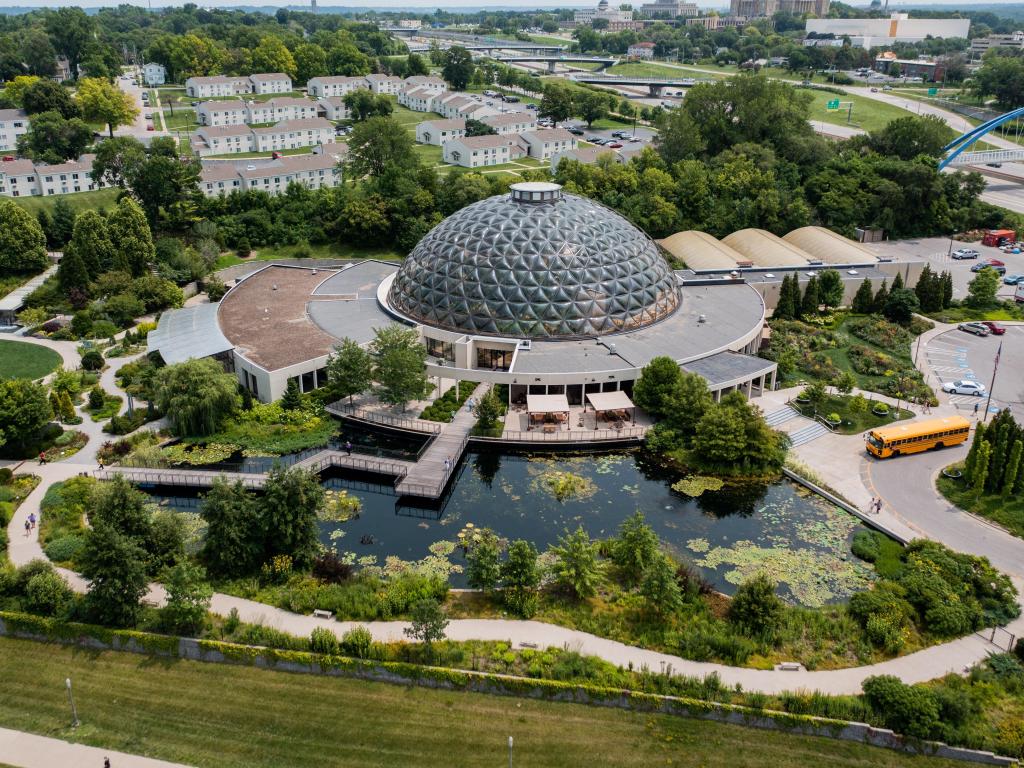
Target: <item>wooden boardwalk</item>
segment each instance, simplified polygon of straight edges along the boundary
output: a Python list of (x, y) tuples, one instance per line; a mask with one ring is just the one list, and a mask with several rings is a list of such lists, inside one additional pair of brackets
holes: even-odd
[(387, 427), (404, 431), (409, 431), (437, 435), (442, 431), (442, 423), (416, 418), (405, 418), (359, 406), (351, 406), (343, 401), (339, 401), (325, 406), (326, 411), (342, 419), (348, 419), (377, 426)]
[[(396, 491), (401, 495), (407, 495), (425, 498), (440, 498), (468, 443), (470, 432), (476, 423), (476, 416), (464, 405), (458, 411), (451, 422), (443, 426), (439, 435), (435, 437), (408, 473), (396, 485)], [(475, 389), (470, 399), (476, 404), (487, 391), (490, 385), (481, 383)]]

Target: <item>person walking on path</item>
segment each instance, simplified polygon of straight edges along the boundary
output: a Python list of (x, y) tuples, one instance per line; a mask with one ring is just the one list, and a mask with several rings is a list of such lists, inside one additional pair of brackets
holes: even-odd
[(30, 524), (30, 529), (35, 529), (37, 520), (34, 512), (31, 512), (28, 517), (28, 521)]
[(979, 403), (976, 402), (974, 405), (974, 415), (976, 419), (978, 417), (979, 407)]
[(868, 509), (869, 514), (873, 514), (874, 512), (875, 507), (876, 503), (876, 497), (873, 496), (869, 505), (869, 511)]
[(345, 445), (344, 447), (348, 456), (351, 456), (352, 452), (352, 445), (350, 441), (346, 441)]
[(25, 537), (29, 537), (31, 530), (31, 525), (30, 520), (26, 519), (24, 524), (25, 532)]
[(880, 514), (882, 507), (882, 500), (879, 496), (875, 502), (875, 513), (876, 515)]

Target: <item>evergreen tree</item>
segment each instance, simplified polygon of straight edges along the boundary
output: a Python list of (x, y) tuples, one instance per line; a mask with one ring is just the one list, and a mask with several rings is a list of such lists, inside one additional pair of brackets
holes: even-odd
[(51, 409), (55, 415), (63, 421), (63, 415), (60, 408), (60, 394), (55, 390), (51, 390), (49, 394), (48, 399)]
[(778, 302), (773, 313), (773, 318), (778, 319), (789, 320), (793, 319), (795, 315), (795, 311), (790, 290), (790, 275), (785, 275), (782, 281)]
[(620, 570), (627, 583), (632, 584), (638, 583), (648, 568), (659, 555), (659, 540), (657, 534), (646, 522), (642, 513), (637, 511), (621, 524), (618, 537), (612, 541), (611, 558)]
[(110, 239), (106, 220), (96, 211), (88, 210), (80, 214), (76, 219), (71, 239), (65, 251), (73, 251), (81, 258), (88, 272), (90, 279), (94, 279), (101, 273), (110, 269), (114, 259), (114, 249)]
[(90, 279), (89, 271), (84, 261), (77, 251), (73, 249), (66, 249), (60, 263), (57, 276), (59, 284), (65, 295), (73, 289), (88, 294)]
[(560, 538), (557, 546), (551, 547), (551, 551), (557, 558), (553, 570), (557, 583), (569, 590), (578, 599), (585, 599), (595, 594), (601, 575), (600, 564), (597, 559), (597, 547), (580, 525), (575, 531)]
[(264, 563), (277, 555), (290, 555), (295, 566), (300, 569), (309, 567), (320, 548), (319, 538), (318, 515), (324, 504), (325, 494), (317, 476), (312, 472), (299, 469), (286, 469), (276, 465), (268, 475), (264, 488), (264, 494), (258, 499), (257, 504), (265, 533)]
[(890, 290), (893, 291), (901, 289), (905, 287), (903, 278), (901, 273), (897, 272)]
[(953, 299), (953, 283), (951, 271), (943, 271), (941, 278), (941, 307), (944, 309), (950, 307)]
[(980, 496), (985, 487), (987, 478), (989, 473), (989, 464), (992, 450), (991, 445), (987, 442), (983, 442), (978, 451), (972, 486), (975, 492), (976, 496)]
[(675, 570), (665, 556), (659, 553), (645, 570), (640, 587), (640, 593), (645, 599), (649, 608), (656, 614), (663, 617), (676, 613), (682, 606), (682, 594), (676, 577)]
[(918, 298), (920, 307), (923, 312), (931, 312), (941, 308), (941, 287), (938, 276), (931, 270), (930, 265), (926, 264), (915, 286), (914, 291)]
[(1021, 462), (1022, 452), (1024, 452), (1024, 441), (1018, 439), (1014, 442), (1008, 458), (1004, 474), (1002, 492), (1004, 497), (1009, 497), (1012, 493), (1017, 480)]
[(115, 264), (118, 269), (124, 269), (136, 277), (144, 275), (152, 262), (156, 259), (155, 248), (149, 224), (141, 207), (132, 199), (126, 196), (119, 201), (116, 207), (107, 220), (110, 238), (115, 254)]
[(882, 313), (888, 299), (889, 290), (888, 292), (887, 280), (883, 280), (882, 284), (879, 288), (874, 297), (872, 308), (872, 312), (877, 313)]
[(851, 308), (854, 313), (861, 314), (871, 314), (874, 299), (872, 285), (869, 278), (865, 278), (858, 289), (853, 299)]
[(790, 299), (789, 300), (793, 307), (793, 319), (800, 319), (803, 317), (802, 304), (802, 296), (798, 277), (795, 273), (791, 275), (789, 290)]
[(298, 382), (296, 378), (291, 378), (288, 382), (286, 391), (281, 400), (281, 405), (284, 410), (297, 410), (301, 408), (302, 402), (301, 394)]
[(51, 233), (54, 247), (58, 249), (63, 248), (70, 240), (73, 233), (75, 218), (75, 211), (63, 197), (59, 196), (53, 208)]
[(491, 531), (483, 531), (481, 535), (481, 539), (471, 544), (467, 556), (467, 583), (470, 588), (483, 590), (489, 592), (496, 587), (500, 574), (499, 551), (497, 538)]
[(985, 423), (977, 423), (973, 440), (967, 456), (965, 460), (963, 475), (968, 485), (973, 485), (975, 466), (976, 466), (981, 445), (985, 440)]
[[(1010, 424), (1000, 424), (995, 430), (995, 438), (991, 443), (991, 458), (989, 462), (989, 470), (985, 489), (990, 492), (997, 492), (1000, 488), (1011, 444), (1009, 440)], [(993, 430), (989, 430), (990, 436)]]
[(801, 306), (801, 314), (805, 316), (812, 316), (817, 314), (819, 310), (820, 300), (819, 298), (817, 277), (811, 277), (806, 284)]
[(61, 419), (64, 423), (71, 423), (76, 419), (76, 415), (72, 401), (68, 392), (65, 390), (60, 393), (59, 398), (59, 411), (55, 408), (55, 413), (59, 412)]
[(37, 220), (46, 240), (47, 248), (51, 250), (58, 248), (59, 246), (55, 245), (53, 238), (53, 222), (50, 213), (45, 209), (41, 208), (37, 214)]

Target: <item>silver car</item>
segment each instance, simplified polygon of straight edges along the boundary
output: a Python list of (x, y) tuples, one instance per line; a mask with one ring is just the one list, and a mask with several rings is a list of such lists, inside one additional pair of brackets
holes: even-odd
[(985, 385), (975, 381), (969, 380), (960, 380), (942, 384), (942, 391), (953, 394), (982, 396), (986, 393), (986, 389)]
[(990, 335), (990, 329), (982, 323), (978, 322), (966, 322), (958, 324), (957, 328), (962, 331), (979, 336), (986, 336)]

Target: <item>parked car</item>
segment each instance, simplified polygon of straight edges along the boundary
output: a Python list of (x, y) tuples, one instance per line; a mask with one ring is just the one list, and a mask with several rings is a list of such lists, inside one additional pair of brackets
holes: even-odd
[(983, 384), (970, 380), (960, 380), (942, 384), (942, 390), (948, 393), (955, 394), (974, 395), (980, 397), (986, 393), (986, 388)]
[(605, 145), (606, 147), (615, 149), (622, 148), (623, 145), (619, 142), (607, 142)]
[(981, 322), (967, 322), (958, 324), (957, 328), (962, 331), (979, 336), (988, 336), (990, 333), (988, 326)]
[(597, 137), (592, 137), (588, 140), (589, 142), (600, 146), (605, 144), (607, 140), (603, 138)]
[(584, 131), (582, 129), (575, 127), (571, 127), (567, 129), (571, 134), (575, 135), (580, 136), (584, 135)]
[(955, 260), (976, 259), (980, 257), (980, 253), (972, 249), (962, 248), (952, 252), (951, 258)]
[(1012, 254), (1021, 254), (1021, 243), (1013, 243), (1001, 246), (1000, 249), (1003, 253)]
[(1005, 271), (1005, 266), (1002, 261), (994, 259), (987, 259), (976, 264), (971, 267), (971, 272), (979, 272), (983, 269), (989, 267), (998, 269), (1001, 268)]
[(893, 90), (892, 86), (888, 85), (884, 85), (882, 90), (885, 91), (891, 91)]
[(516, 96), (506, 94), (501, 96), (501, 100), (507, 103), (518, 103), (520, 99)]
[(1015, 285), (1024, 284), (1024, 275), (1018, 274), (1012, 274), (1010, 275), (1006, 275), (1003, 280), (1003, 283), (1007, 285)]
[(879, 88), (873, 87), (871, 89), (870, 87), (870, 92), (875, 93), (877, 93)]
[(530, 103), (530, 104), (525, 105), (527, 109), (536, 111), (539, 107), (535, 104)]
[(989, 330), (991, 334), (996, 335), (1004, 335), (1006, 332), (1006, 328), (992, 321), (981, 321)]

